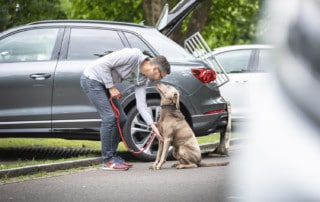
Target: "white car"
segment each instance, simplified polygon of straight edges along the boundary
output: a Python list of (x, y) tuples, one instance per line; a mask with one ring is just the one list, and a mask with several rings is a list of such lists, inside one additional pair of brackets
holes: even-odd
[(230, 101), (231, 105), (231, 113), (233, 128), (238, 128), (243, 125), (242, 123), (250, 118), (250, 104), (252, 101), (252, 97), (255, 96), (252, 92), (255, 87), (270, 74), (266, 73), (271, 69), (270, 63), (270, 59), (273, 48), (271, 45), (251, 44), (253, 45), (236, 45), (217, 48), (212, 51), (212, 55), (224, 69), (229, 77), (230, 81), (224, 85), (220, 87), (221, 94), (225, 99)]

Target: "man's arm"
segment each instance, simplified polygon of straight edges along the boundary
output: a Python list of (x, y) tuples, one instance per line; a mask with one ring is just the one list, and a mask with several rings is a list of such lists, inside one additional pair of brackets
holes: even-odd
[[(99, 59), (101, 64), (100, 64), (102, 68), (100, 74), (102, 75), (102, 79), (104, 83), (106, 88), (110, 88), (114, 86), (114, 81), (112, 75), (112, 70), (116, 69), (120, 67), (128, 66), (130, 64), (134, 63), (139, 54), (140, 53), (138, 49), (134, 49), (127, 48), (120, 50), (112, 53), (103, 57), (104, 58)], [(117, 76), (121, 77), (121, 74)]]
[(150, 126), (157, 137), (160, 141), (163, 141), (163, 138), (160, 133), (156, 126), (154, 121), (152, 117), (152, 113), (149, 108), (148, 110), (146, 99), (146, 85), (141, 85), (143, 86), (136, 86), (135, 89), (135, 95), (137, 103), (137, 108), (142, 117), (146, 123)]

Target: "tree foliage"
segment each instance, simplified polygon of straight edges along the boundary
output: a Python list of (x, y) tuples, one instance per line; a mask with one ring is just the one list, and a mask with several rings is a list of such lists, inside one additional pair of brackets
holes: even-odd
[[(139, 23), (144, 21), (146, 25), (154, 26), (158, 18), (165, 3), (168, 3), (170, 8), (173, 8), (180, 0), (137, 0), (133, 1), (129, 0), (0, 0), (2, 6), (0, 12), (0, 31), (22, 24), (25, 24), (33, 21), (53, 19), (84, 19), (101, 20), (118, 21)], [(228, 45), (237, 44), (246, 44), (255, 42), (257, 24), (259, 17), (259, 12), (261, 8), (262, 0), (203, 0), (201, 4), (196, 8), (178, 28), (172, 35), (171, 38), (182, 45), (185, 38), (198, 31), (203, 35), (211, 48)], [(19, 3), (19, 10), (15, 9)]]
[(118, 21), (141, 23), (144, 20), (142, 4), (141, 0), (134, 1), (128, 0), (93, 0), (95, 1), (89, 0), (72, 0), (72, 11), (70, 12), (68, 17), (71, 19), (86, 19), (99, 20)]
[(62, 9), (60, 5), (60, 0), (0, 0), (1, 7), (0, 14), (0, 31), (13, 27), (24, 24), (34, 21), (44, 20), (59, 19), (64, 19), (67, 17), (65, 13)]
[[(201, 32), (211, 48), (215, 47), (236, 44), (248, 44), (254, 42), (259, 16), (259, 11), (261, 8), (261, 0), (204, 0), (189, 16), (178, 28), (171, 37), (171, 38), (182, 45), (185, 39), (197, 31)], [(137, 1), (121, 0), (115, 1), (97, 0), (93, 1), (89, 0), (73, 0), (73, 12), (70, 18), (111, 20), (131, 22), (139, 23), (144, 20), (147, 25), (154, 26), (161, 12), (163, 5), (167, 2), (172, 9), (180, 0), (135, 0)]]
[(255, 35), (257, 27), (259, 16), (260, 5), (258, 0), (231, 0), (225, 1), (217, 0), (213, 0), (213, 3), (211, 7), (211, 12), (208, 20), (203, 30), (204, 37), (208, 39), (209, 44), (211, 47), (215, 47), (233, 44), (244, 44), (253, 43), (255, 40)]

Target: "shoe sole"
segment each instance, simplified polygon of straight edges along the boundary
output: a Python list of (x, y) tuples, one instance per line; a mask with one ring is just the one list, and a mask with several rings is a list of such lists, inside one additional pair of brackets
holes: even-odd
[(125, 166), (121, 168), (114, 168), (117, 166), (114, 164), (112, 165), (110, 166), (112, 167), (102, 167), (103, 170), (105, 170), (117, 171), (120, 170), (118, 171), (127, 170), (130, 168), (129, 166)]
[(128, 168), (119, 169), (111, 168), (102, 168), (102, 170), (111, 171), (124, 171), (129, 170), (129, 166)]

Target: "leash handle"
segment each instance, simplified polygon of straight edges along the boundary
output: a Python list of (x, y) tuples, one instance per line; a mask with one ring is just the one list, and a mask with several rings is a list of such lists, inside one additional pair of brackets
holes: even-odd
[(121, 138), (127, 150), (133, 153), (134, 154), (139, 154), (146, 150), (150, 145), (154, 139), (155, 135), (155, 133), (152, 133), (148, 140), (146, 145), (138, 151), (135, 151), (130, 148), (127, 144), (123, 136), (122, 129), (120, 123), (120, 112), (118, 108), (116, 106), (113, 101), (113, 99), (110, 95), (110, 101), (117, 123), (118, 130)]

